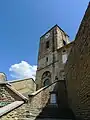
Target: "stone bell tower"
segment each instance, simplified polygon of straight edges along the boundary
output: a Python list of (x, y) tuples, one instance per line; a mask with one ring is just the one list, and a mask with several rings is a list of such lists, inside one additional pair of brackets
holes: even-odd
[(38, 88), (38, 89), (44, 86), (48, 85), (52, 83), (56, 80), (59, 79), (58, 76), (58, 51), (57, 53), (58, 49), (59, 49), (65, 45), (69, 43), (69, 38), (67, 34), (57, 25), (56, 25), (53, 27), (47, 32), (42, 36), (40, 38), (39, 50), (38, 57), (38, 66), (36, 74), (36, 81)]
[(0, 72), (0, 83), (6, 82), (6, 75), (4, 73)]

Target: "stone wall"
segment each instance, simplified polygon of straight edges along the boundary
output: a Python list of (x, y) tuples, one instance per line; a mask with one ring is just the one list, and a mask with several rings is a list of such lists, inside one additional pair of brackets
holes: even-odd
[(50, 93), (51, 91), (55, 91), (57, 95), (57, 102), (60, 107), (66, 107), (67, 105), (67, 95), (65, 85), (65, 81), (59, 81), (55, 83), (46, 88), (39, 93), (34, 96), (33, 95), (30, 99), (31, 105), (33, 107), (42, 108), (49, 104), (50, 104)]
[(63, 63), (62, 56), (66, 54), (67, 55), (67, 59), (68, 61), (68, 56), (72, 47), (72, 46), (74, 43), (74, 41), (72, 42), (67, 45), (66, 45), (60, 49), (58, 51), (58, 63), (57, 68), (58, 66), (57, 70), (58, 68), (57, 72), (58, 74), (57, 75), (59, 79), (60, 80), (64, 80), (65, 76), (64, 78), (65, 73), (64, 70), (65, 63)]
[(1, 84), (3, 85), (0, 84), (0, 107), (6, 106), (6, 105), (11, 103), (15, 101), (15, 100), (10, 94), (7, 90), (5, 85)]
[(67, 63), (65, 67), (67, 87), (68, 93), (68, 102), (70, 106), (74, 112), (76, 116), (81, 117), (78, 119), (90, 120), (90, 3), (86, 11), (83, 19), (80, 26), (78, 33), (77, 33), (75, 41), (72, 47), (72, 49), (69, 55)]
[[(25, 120), (24, 117), (24, 115), (27, 115), (25, 114), (28, 109), (30, 106), (27, 104), (22, 104), (24, 105), (20, 106), (17, 108), (4, 115), (1, 117), (0, 116), (0, 120)], [(32, 118), (32, 120), (33, 120), (33, 119)]]
[(9, 82), (12, 86), (13, 87), (19, 92), (25, 96), (28, 97), (28, 94), (33, 93), (35, 90), (36, 92), (36, 84), (34, 80), (30, 78), (21, 80), (11, 81)]

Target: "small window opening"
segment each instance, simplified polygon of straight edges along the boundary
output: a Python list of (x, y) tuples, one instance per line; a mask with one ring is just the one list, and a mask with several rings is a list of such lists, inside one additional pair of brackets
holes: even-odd
[(66, 43), (63, 39), (63, 44), (66, 45)]
[(63, 50), (63, 52), (66, 52), (66, 50)]
[(55, 80), (58, 80), (58, 78), (59, 77), (55, 76)]
[(90, 95), (87, 95), (87, 98), (90, 97)]
[(46, 62), (48, 62), (48, 57), (46, 57)]
[(47, 41), (46, 44), (46, 48), (49, 48), (49, 41)]

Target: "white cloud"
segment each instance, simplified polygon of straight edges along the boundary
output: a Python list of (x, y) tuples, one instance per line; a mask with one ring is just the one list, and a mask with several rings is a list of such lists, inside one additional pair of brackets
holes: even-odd
[(18, 79), (31, 78), (35, 79), (35, 78), (37, 67), (36, 65), (31, 65), (27, 62), (25, 61), (21, 61), (20, 63), (12, 65), (11, 66), (9, 69), (10, 73), (11, 72), (10, 76), (14, 79)]

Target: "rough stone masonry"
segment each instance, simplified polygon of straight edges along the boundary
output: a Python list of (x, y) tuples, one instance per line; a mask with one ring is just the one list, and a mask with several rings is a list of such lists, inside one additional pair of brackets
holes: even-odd
[(88, 6), (88, 7), (85, 13), (84, 17), (82, 21), (75, 40), (70, 53), (68, 59), (67, 63), (65, 67), (66, 79), (68, 94), (68, 102), (70, 106), (73, 110), (76, 116), (81, 117), (78, 119), (90, 120), (90, 2)]

